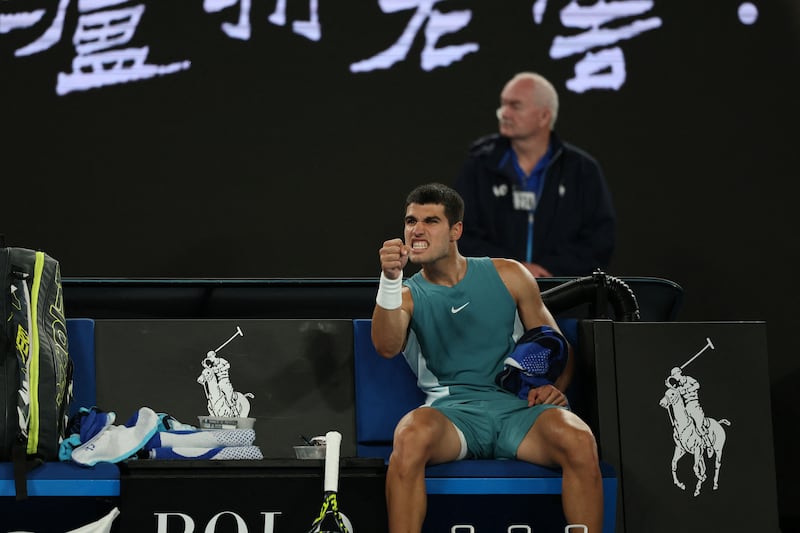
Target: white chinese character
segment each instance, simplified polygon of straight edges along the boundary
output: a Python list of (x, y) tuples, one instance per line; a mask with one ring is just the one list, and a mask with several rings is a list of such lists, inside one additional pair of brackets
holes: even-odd
[[(612, 46), (621, 41), (631, 39), (641, 33), (658, 28), (662, 25), (661, 18), (653, 17), (642, 20), (636, 20), (624, 26), (607, 27), (608, 24), (617, 20), (641, 15), (652, 9), (654, 5), (653, 0), (622, 0), (611, 2), (599, 0), (592, 5), (580, 4), (577, 0), (573, 0), (560, 11), (560, 20), (565, 27), (585, 29), (582, 33), (566, 36), (556, 36), (550, 50), (550, 58), (559, 59), (573, 55), (584, 54), (575, 66), (575, 77), (567, 81), (567, 88), (574, 92), (582, 93), (590, 89), (607, 89), (618, 90), (626, 81), (626, 67), (624, 54), (619, 46)], [(534, 23), (541, 24), (548, 0), (536, 0), (532, 9)], [(603, 47), (595, 53), (589, 50)]]
[(389, 68), (396, 63), (406, 58), (415, 39), (424, 25), (425, 44), (421, 56), (421, 66), (426, 72), (438, 67), (447, 66), (461, 59), (468, 54), (479, 50), (478, 44), (472, 43), (436, 48), (436, 44), (442, 36), (459, 31), (468, 25), (472, 15), (471, 10), (466, 10), (443, 13), (434, 9), (434, 5), (444, 0), (378, 0), (383, 13), (389, 13), (417, 8), (405, 30), (397, 41), (389, 48), (370, 58), (351, 64), (350, 68), (351, 72), (362, 72)]
[(82, 11), (79, 17), (73, 39), (76, 55), (72, 62), (72, 72), (62, 72), (58, 74), (56, 89), (58, 95), (116, 84), (120, 84), (170, 74), (188, 69), (190, 65), (190, 61), (176, 62), (165, 65), (147, 64), (149, 47), (123, 47), (129, 44), (134, 36), (146, 8), (143, 4), (123, 8), (101, 10), (97, 7), (107, 7), (125, 0), (80, 0), (79, 6)]

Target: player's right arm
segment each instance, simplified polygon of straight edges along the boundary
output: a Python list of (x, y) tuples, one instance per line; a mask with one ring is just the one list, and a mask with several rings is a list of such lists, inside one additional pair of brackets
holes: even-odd
[[(405, 345), (413, 308), (413, 302), (410, 290), (407, 286), (402, 286), (399, 306), (390, 308), (383, 307), (377, 302), (373, 312), (372, 323), (372, 341), (378, 353), (383, 357), (390, 358), (400, 353)], [(379, 252), (382, 274), (387, 280), (402, 283), (402, 269), (407, 264), (409, 249), (401, 239), (393, 239), (385, 242)], [(379, 288), (379, 292), (383, 289)]]

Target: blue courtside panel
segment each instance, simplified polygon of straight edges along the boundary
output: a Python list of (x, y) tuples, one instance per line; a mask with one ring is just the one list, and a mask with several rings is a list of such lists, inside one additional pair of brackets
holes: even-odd
[(371, 319), (355, 319), (354, 324), (354, 373), (356, 425), (358, 457), (387, 457), (391, 449), (394, 427), (403, 415), (424, 403), (424, 395), (416, 385), (416, 378), (402, 355), (389, 359), (383, 358), (376, 352), (371, 339)]
[(578, 345), (577, 333), (578, 320), (574, 318), (558, 318), (556, 321), (562, 333), (567, 340), (574, 348)]
[(95, 323), (93, 319), (85, 318), (72, 318), (67, 320), (67, 331), (70, 357), (73, 361), (73, 398), (69, 412), (70, 416), (76, 413), (82, 407), (89, 408), (96, 405), (95, 341)]
[(445, 478), (434, 478), (426, 476), (426, 489), (429, 494), (554, 494), (561, 494), (562, 477), (530, 478)]
[[(27, 483), (28, 496), (119, 496), (120, 486), (118, 465), (110, 463), (99, 463), (93, 467), (84, 467), (71, 462), (49, 462), (29, 472)], [(13, 463), (0, 463), (0, 496), (15, 496), (13, 473)]]

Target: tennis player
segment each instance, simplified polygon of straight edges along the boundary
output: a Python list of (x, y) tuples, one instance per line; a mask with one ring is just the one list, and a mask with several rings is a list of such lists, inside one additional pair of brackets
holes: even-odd
[[(559, 328), (542, 301), (535, 277), (521, 264), (515, 260), (463, 257), (456, 246), (463, 230), (463, 201), (455, 190), (440, 184), (427, 184), (412, 190), (406, 201), (404, 239), (388, 239), (380, 250), (381, 275), (372, 322), (372, 340), (379, 354), (389, 359), (404, 351), (427, 397), (426, 404), (405, 415), (396, 426), (386, 482), (386, 493), (390, 533), (420, 533), (426, 513), (424, 466), (468, 458), (511, 458), (563, 469), (562, 507), (568, 523), (586, 525), (590, 533), (602, 532), (602, 481), (595, 438), (586, 423), (570, 411), (564, 394), (574, 370), (571, 347), (565, 369), (553, 383), (530, 389), (526, 400), (495, 385), (495, 377), (502, 371), (505, 358), (513, 350), (515, 335), (542, 325)], [(403, 270), (410, 261), (422, 270), (403, 282)]]

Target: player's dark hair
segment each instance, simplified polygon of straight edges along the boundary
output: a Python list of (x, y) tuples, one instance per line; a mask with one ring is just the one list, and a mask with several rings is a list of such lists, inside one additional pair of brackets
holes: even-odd
[(464, 209), (464, 204), (463, 200), (457, 191), (447, 186), (440, 183), (431, 183), (419, 186), (410, 192), (406, 200), (404, 208), (406, 210), (411, 203), (423, 205), (428, 204), (436, 204), (443, 205), (445, 214), (450, 226), (458, 222), (463, 221)]

